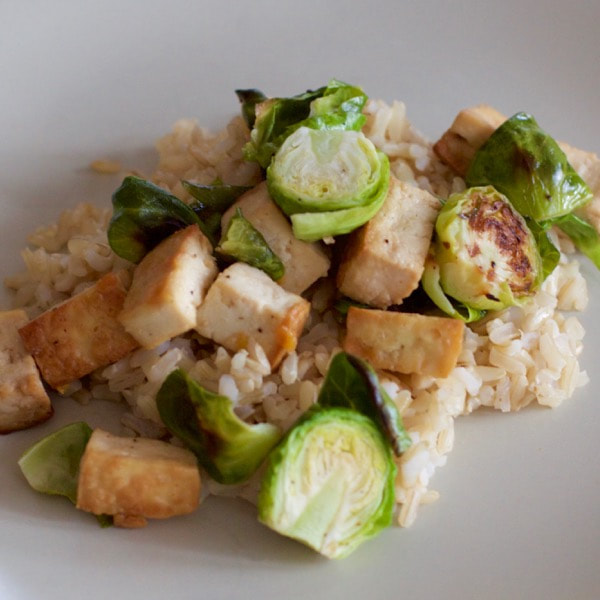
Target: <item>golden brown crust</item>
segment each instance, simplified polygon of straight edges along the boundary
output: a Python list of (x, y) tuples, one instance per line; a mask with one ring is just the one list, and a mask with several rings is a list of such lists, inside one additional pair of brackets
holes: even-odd
[(299, 298), (298, 302), (292, 306), (286, 314), (276, 330), (276, 343), (267, 354), (271, 367), (274, 368), (279, 364), (285, 355), (295, 350), (298, 339), (302, 332), (310, 310), (310, 303), (303, 298)]
[(123, 527), (144, 527), (146, 518), (161, 519), (193, 512), (198, 507), (200, 490), (200, 477), (195, 457), (188, 451), (158, 440), (138, 438), (120, 438), (97, 428), (90, 438), (80, 464), (77, 498), (77, 507), (90, 513), (115, 515), (116, 524)]
[(464, 177), (475, 153), (498, 127), (506, 120), (506, 116), (489, 105), (482, 104), (462, 110), (458, 113), (451, 126), (434, 145), (433, 149), (442, 162), (448, 165), (459, 175)]
[(51, 417), (53, 413), (52, 405), (43, 385), (38, 371), (33, 359), (27, 352), (18, 333), (18, 329), (27, 323), (28, 319), (25, 312), (19, 309), (0, 313), (0, 435), (27, 428), (40, 423)]
[(109, 272), (91, 287), (46, 312), (19, 329), (19, 333), (27, 350), (34, 358), (44, 378), (48, 384), (59, 391), (72, 381), (77, 379), (100, 367), (113, 363), (138, 347), (138, 343), (128, 334), (117, 320), (117, 316), (122, 308), (126, 293), (121, 276)]
[(406, 374), (415, 373), (437, 377), (447, 377), (455, 366), (462, 347), (464, 322), (448, 318), (350, 307), (347, 318), (347, 333), (343, 343), (344, 350), (365, 359), (377, 369), (384, 369)]

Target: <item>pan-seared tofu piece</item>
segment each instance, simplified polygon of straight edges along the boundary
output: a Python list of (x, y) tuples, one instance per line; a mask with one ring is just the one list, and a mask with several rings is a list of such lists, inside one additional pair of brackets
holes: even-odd
[(506, 120), (505, 116), (491, 106), (482, 104), (473, 107), (467, 108), (459, 112), (451, 126), (433, 146), (434, 151), (442, 161), (448, 165), (458, 174), (464, 177), (475, 153), (498, 127)]
[(127, 291), (124, 284), (125, 274), (108, 273), (92, 286), (42, 314), (19, 329), (25, 347), (35, 360), (45, 381), (52, 387), (60, 391), (73, 381), (99, 368), (117, 361), (136, 348), (139, 344), (125, 330), (116, 318), (122, 309)]
[[(459, 112), (452, 125), (434, 146), (434, 150), (441, 160), (452, 168), (457, 174), (464, 176), (476, 152), (498, 127), (505, 121), (507, 117), (489, 105), (478, 105)], [(593, 196), (591, 201), (577, 211), (585, 218), (600, 232), (600, 159), (595, 153), (583, 151), (563, 142), (558, 142), (569, 162), (575, 170), (591, 189)]]
[(0, 312), (0, 435), (27, 428), (47, 420), (53, 413), (51, 402), (45, 390), (33, 358), (26, 350), (17, 330), (28, 322), (27, 314), (22, 310), (18, 309), (9, 311)]
[(456, 319), (351, 307), (347, 316), (347, 334), (343, 343), (344, 350), (368, 361), (374, 368), (388, 370), (406, 374), (414, 373), (439, 377), (447, 377), (455, 366), (462, 347), (464, 328), (464, 323)]
[(283, 263), (285, 270), (285, 274), (278, 282), (283, 288), (293, 293), (299, 294), (304, 291), (318, 279), (326, 275), (330, 266), (330, 261), (323, 247), (320, 242), (309, 243), (295, 238), (291, 225), (278, 207), (271, 198), (268, 192), (266, 182), (263, 182), (243, 195), (224, 213), (221, 222), (223, 232), (238, 208), (246, 219), (261, 233), (270, 247)]
[(438, 200), (430, 193), (391, 177), (388, 195), (380, 211), (366, 224), (351, 234), (337, 274), (337, 286), (342, 293), (354, 300), (380, 308), (386, 308), (394, 304), (399, 304), (416, 289), (421, 277), (437, 214), (441, 206)]
[(192, 513), (199, 504), (200, 476), (195, 455), (189, 451), (159, 440), (119, 437), (97, 428), (91, 436), (81, 460), (77, 494), (77, 508), (99, 515), (104, 514), (113, 515), (115, 525), (125, 527), (140, 527), (146, 525), (146, 519), (161, 519)]
[(170, 339), (195, 327), (197, 309), (218, 272), (215, 259), (212, 255), (212, 245), (196, 225), (192, 225), (175, 233), (164, 240), (144, 257), (134, 271), (133, 280), (124, 302), (123, 309), (118, 318), (127, 331), (145, 348), (153, 348)]
[(210, 288), (198, 311), (197, 331), (203, 336), (211, 339), (233, 352), (246, 348), (252, 339), (261, 345), (272, 367), (276, 367), (285, 355), (294, 350), (309, 313), (310, 303), (298, 295), (286, 291), (260, 270), (243, 263), (234, 263), (219, 275)]

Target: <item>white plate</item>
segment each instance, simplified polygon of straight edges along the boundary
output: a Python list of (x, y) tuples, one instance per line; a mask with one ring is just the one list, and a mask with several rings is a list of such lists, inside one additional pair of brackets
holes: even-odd
[[(189, 1), (26, 2), (5, 0), (0, 8), (0, 196), (3, 275), (16, 270), (26, 233), (82, 199), (106, 204), (119, 180), (95, 175), (85, 168), (92, 159), (109, 154), (143, 170), (153, 165), (152, 143), (180, 116), (193, 116), (214, 129), (238, 110), (235, 87), (258, 87), (274, 95), (288, 95), (321, 85), (333, 76), (362, 85), (371, 96), (405, 101), (411, 121), (432, 139), (444, 130), (461, 107), (487, 101), (506, 113), (527, 110), (558, 138), (600, 152), (600, 123), (597, 109), (600, 3), (508, 0), (491, 4), (478, 1), (405, 3), (308, 0), (293, 3), (260, 0), (244, 3)], [(595, 366), (600, 346), (599, 328), (600, 276), (586, 262), (592, 300), (582, 319), (588, 329), (583, 360), (593, 382), (557, 410), (533, 409), (512, 416), (485, 412), (458, 421), (455, 448), (431, 484), (442, 493), (440, 501), (423, 509), (411, 530), (390, 529), (342, 562), (330, 562), (258, 525), (252, 507), (235, 501), (210, 500), (194, 516), (158, 523), (139, 531), (105, 530), (58, 498), (43, 497), (29, 490), (15, 465), (19, 455), (33, 441), (64, 423), (85, 416), (93, 426), (114, 418), (114, 407), (98, 406), (84, 410), (58, 399), (55, 418), (42, 427), (0, 438), (0, 599), (11, 600), (88, 598), (331, 598), (499, 598), (592, 599), (600, 595), (600, 458), (600, 374)]]

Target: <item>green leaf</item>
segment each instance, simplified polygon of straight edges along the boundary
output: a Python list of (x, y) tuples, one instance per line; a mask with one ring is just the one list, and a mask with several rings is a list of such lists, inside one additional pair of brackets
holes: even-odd
[(322, 96), (311, 103), (310, 115), (301, 125), (314, 129), (338, 129), (359, 131), (367, 120), (362, 111), (368, 98), (359, 87), (349, 85), (333, 79), (326, 88)]
[(269, 165), (271, 158), (278, 150), (287, 137), (300, 127), (305, 126), (316, 129), (345, 129), (360, 130), (365, 121), (362, 111), (367, 98), (360, 88), (332, 79), (328, 85), (314, 91), (310, 91), (288, 98), (271, 98), (255, 106), (256, 117), (251, 134), (251, 140), (244, 148), (244, 155), (247, 160), (256, 161), (265, 169)]
[(490, 137), (476, 153), (466, 175), (466, 181), (469, 186), (491, 185), (508, 197), (518, 212), (539, 222), (563, 216), (588, 202), (592, 197), (590, 189), (568, 162), (567, 158), (554, 139), (542, 130), (531, 115), (521, 112), (504, 122)]
[(78, 422), (66, 426), (48, 435), (29, 448), (21, 457), (18, 462), (20, 469), (31, 487), (37, 491), (48, 494), (66, 496), (74, 505), (76, 502), (79, 471), (79, 465), (87, 444), (92, 433), (92, 429), (85, 422)]
[(194, 183), (186, 180), (181, 181), (183, 188), (197, 201), (189, 205), (198, 216), (204, 224), (204, 230), (213, 245), (215, 245), (220, 236), (221, 228), (221, 218), (223, 214), (241, 195), (250, 190), (253, 186), (242, 186), (217, 183), (207, 185)]
[(113, 251), (119, 256), (135, 263), (139, 262), (152, 248), (178, 230), (192, 224), (197, 224), (205, 235), (209, 234), (201, 220), (191, 208), (174, 196), (150, 182), (138, 177), (127, 176), (112, 197), (113, 213), (108, 230), (108, 241)]
[(285, 268), (281, 260), (272, 250), (262, 235), (244, 216), (238, 207), (236, 213), (230, 220), (226, 230), (216, 250), (221, 253), (260, 269), (276, 281), (282, 278), (285, 272)]
[(403, 425), (401, 417), (394, 402), (380, 385), (376, 372), (368, 363), (359, 358), (347, 353), (339, 352), (332, 360), (319, 394), (318, 404), (324, 407), (342, 407), (351, 408), (371, 418), (379, 427), (391, 445), (396, 455), (400, 455), (410, 447), (411, 440)]
[(539, 278), (538, 285), (542, 283), (554, 270), (558, 264), (560, 259), (560, 251), (554, 245), (548, 235), (548, 231), (551, 226), (550, 221), (543, 223), (538, 223), (531, 219), (526, 219), (527, 225), (532, 234), (535, 239), (541, 259), (541, 270)]
[(256, 117), (256, 113), (255, 109), (256, 105), (268, 99), (260, 90), (254, 89), (239, 89), (235, 91), (241, 104), (241, 108), (242, 116), (248, 127), (252, 129), (254, 125)]
[[(63, 496), (69, 499), (75, 505), (77, 501), (78, 480), (81, 460), (88, 442), (92, 434), (92, 430), (86, 422), (76, 422), (66, 426), (41, 439), (24, 453), (19, 460), (18, 464), (23, 474), (31, 487), (37, 491), (46, 494)], [(113, 525), (113, 517), (109, 515), (95, 515), (100, 526), (104, 528)]]
[(244, 193), (252, 189), (252, 186), (244, 186), (224, 184), (220, 183), (208, 185), (200, 184), (185, 180), (181, 180), (182, 185), (191, 196), (195, 198), (197, 202), (189, 205), (199, 217), (203, 219), (215, 213), (222, 214)]
[(592, 261), (596, 267), (600, 269), (600, 237), (597, 231), (592, 225), (582, 218), (574, 214), (569, 214), (554, 221), (555, 224), (570, 237), (578, 249)]
[(342, 558), (354, 551), (359, 545), (391, 524), (395, 502), (394, 487), (396, 468), (389, 445), (371, 419), (349, 408), (323, 408), (316, 405), (304, 414), (270, 455), (258, 499), (259, 520), (278, 533), (300, 541), (329, 558)]
[(256, 470), (281, 437), (279, 429), (273, 425), (265, 423), (249, 425), (236, 416), (232, 401), (227, 397), (211, 393), (179, 369), (172, 372), (164, 381), (157, 395), (156, 402), (161, 419), (172, 434), (180, 438), (197, 457), (200, 463), (216, 481), (226, 484), (239, 483), (249, 478)]

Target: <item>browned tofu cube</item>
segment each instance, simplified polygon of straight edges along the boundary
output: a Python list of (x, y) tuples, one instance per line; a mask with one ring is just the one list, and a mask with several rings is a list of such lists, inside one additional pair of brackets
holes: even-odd
[(276, 367), (286, 354), (294, 350), (307, 318), (310, 308), (310, 303), (298, 295), (290, 293), (274, 282), (262, 271), (243, 263), (235, 263), (222, 272), (210, 288), (204, 301), (198, 311), (197, 331), (203, 336), (211, 339), (233, 352), (246, 348), (252, 339), (261, 345), (272, 367)]
[(337, 274), (337, 286), (342, 293), (354, 300), (380, 308), (386, 308), (394, 304), (399, 304), (415, 290), (422, 275), (436, 217), (441, 205), (432, 194), (391, 177), (388, 195), (380, 211), (367, 223), (351, 235)]
[(489, 105), (478, 105), (460, 111), (453, 122), (451, 126), (433, 146), (434, 151), (442, 161), (449, 166), (458, 174), (464, 177), (475, 153), (498, 127), (506, 120), (505, 116)]
[(99, 515), (104, 514), (113, 515), (115, 524), (126, 527), (144, 527), (147, 518), (162, 519), (193, 512), (199, 506), (200, 478), (196, 457), (190, 451), (159, 440), (119, 437), (97, 428), (89, 440), (80, 463), (77, 496), (77, 508)]
[(168, 340), (195, 327), (197, 308), (203, 300), (208, 288), (217, 275), (218, 271), (212, 252), (212, 245), (196, 225), (192, 225), (175, 233), (164, 240), (146, 255), (134, 271), (133, 280), (118, 319), (128, 332), (145, 348), (153, 348)]
[(34, 358), (46, 382), (54, 388), (60, 391), (69, 383), (99, 368), (117, 361), (136, 348), (138, 344), (125, 330), (116, 318), (122, 309), (126, 293), (122, 275), (110, 273), (104, 276), (91, 287), (42, 314), (19, 329), (20, 334), (26, 349)]
[(455, 319), (351, 307), (347, 317), (347, 332), (343, 345), (344, 350), (368, 361), (374, 368), (388, 370), (406, 374), (414, 373), (439, 377), (447, 377), (455, 366), (462, 347), (464, 328), (464, 322)]
[(53, 412), (51, 403), (42, 383), (40, 376), (32, 356), (27, 352), (17, 330), (29, 321), (24, 310), (0, 311), (0, 433), (6, 433), (27, 428), (44, 421), (50, 417)]
[(285, 269), (284, 275), (277, 283), (290, 292), (299, 294), (304, 291), (318, 279), (326, 275), (330, 265), (330, 261), (320, 242), (309, 243), (295, 238), (291, 224), (271, 198), (268, 192), (266, 182), (264, 182), (242, 195), (239, 199), (223, 216), (221, 223), (223, 231), (238, 208), (246, 219), (261, 233), (272, 250), (281, 260)]

